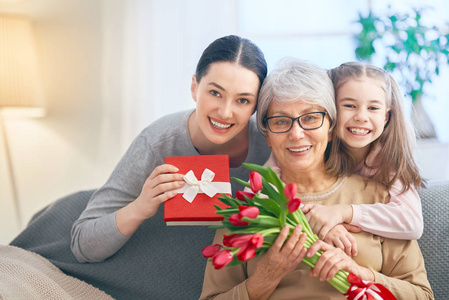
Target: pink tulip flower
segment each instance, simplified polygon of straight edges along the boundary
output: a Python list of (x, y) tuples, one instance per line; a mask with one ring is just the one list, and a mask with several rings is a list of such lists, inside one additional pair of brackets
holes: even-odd
[(295, 183), (290, 183), (290, 184), (285, 186), (284, 189), (284, 194), (289, 201), (293, 199), (296, 195), (297, 191), (297, 187)]
[(238, 214), (232, 214), (228, 219), (228, 220), (232, 225), (237, 226), (247, 226), (251, 223), (242, 220), (243, 217), (254, 219), (255, 217), (256, 219), (259, 214), (259, 210), (257, 207), (251, 206), (246, 206), (242, 205), (238, 207), (240, 211)]
[(237, 248), (239, 248), (246, 245), (250, 242), (251, 238), (251, 235), (249, 234), (233, 234), (229, 235), (224, 235), (223, 240), (223, 244), (226, 246)]
[(242, 222), (240, 213), (238, 214), (232, 214), (228, 219), (228, 220), (232, 225), (237, 226), (247, 226), (251, 223), (244, 221), (243, 220)]
[(243, 248), (241, 248), (237, 254), (237, 256), (238, 260), (243, 261), (247, 261), (255, 257), (256, 253), (257, 252), (253, 249), (255, 248), (245, 247)]
[(289, 213), (292, 213), (296, 211), (299, 207), (301, 203), (301, 200), (298, 198), (293, 198), (293, 199), (287, 202), (287, 205)]
[(258, 207), (252, 206), (246, 206), (242, 205), (238, 207), (240, 211), (239, 215), (242, 217), (250, 218), (253, 219), (258, 217), (260, 211)]
[(209, 245), (204, 248), (203, 247), (202, 253), (205, 258), (211, 258), (221, 250), (222, 246), (218, 244), (212, 244), (214, 245)]
[(263, 186), (262, 177), (259, 173), (255, 171), (251, 171), (249, 175), (250, 185), (251, 190), (255, 193), (256, 193), (262, 190)]
[(233, 258), (233, 256), (230, 250), (222, 250), (214, 255), (212, 259), (212, 262), (214, 266), (217, 270), (222, 268), (232, 262)]
[(250, 241), (250, 245), (257, 249), (261, 248), (263, 244), (264, 240), (264, 239), (263, 235), (259, 233), (256, 233), (252, 235)]
[(255, 195), (254, 193), (242, 191), (240, 190), (236, 192), (236, 198), (241, 201), (245, 201), (246, 202), (245, 196), (250, 199), (253, 199)]

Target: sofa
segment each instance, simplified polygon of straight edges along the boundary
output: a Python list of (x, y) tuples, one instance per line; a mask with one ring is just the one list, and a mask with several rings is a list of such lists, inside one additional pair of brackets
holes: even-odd
[[(80, 279), (102, 290), (117, 299), (199, 299), (206, 260), (201, 253), (203, 247), (213, 242), (214, 230), (201, 226), (166, 226), (163, 220), (163, 206), (154, 217), (144, 222), (138, 230), (121, 250), (104, 262), (81, 264), (76, 261), (70, 249), (70, 236), (71, 224), (75, 221), (86, 206), (94, 190), (76, 192), (58, 200), (36, 214), (32, 219), (26, 229), (11, 242), (12, 245), (40, 254), (66, 274)], [(440, 182), (420, 191), (425, 225), (423, 236), (419, 241), (425, 261), (428, 277), (435, 295), (435, 299), (449, 299), (449, 285), (446, 281), (449, 277), (449, 182)], [(165, 241), (157, 244), (153, 241)]]
[(421, 200), (424, 220), (424, 229), (422, 237), (418, 240), (425, 262), (428, 278), (434, 293), (435, 299), (440, 300), (449, 299), (449, 283), (446, 278), (449, 278), (449, 182), (440, 182), (429, 185), (426, 189), (419, 191)]

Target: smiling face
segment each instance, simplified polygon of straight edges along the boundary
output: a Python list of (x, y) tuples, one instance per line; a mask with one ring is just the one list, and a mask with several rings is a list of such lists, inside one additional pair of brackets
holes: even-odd
[(210, 65), (207, 74), (203, 76), (199, 84), (194, 75), (192, 79), (191, 91), (193, 99), (196, 103), (196, 119), (194, 131), (201, 134), (193, 134), (192, 137), (194, 144), (204, 144), (204, 141), (198, 141), (198, 139), (205, 139), (214, 144), (223, 144), (229, 142), (242, 133), (247, 129), (249, 118), (254, 113), (256, 105), (259, 86), (260, 85), (258, 76), (252, 71), (231, 62), (215, 62)]
[[(293, 173), (302, 173), (309, 172), (310, 174), (324, 171), (324, 154), (329, 141), (330, 141), (329, 132), (330, 122), (326, 114), (322, 127), (312, 130), (305, 130), (300, 127), (298, 121), (295, 121), (290, 131), (283, 133), (275, 133), (268, 131), (266, 138), (268, 144), (271, 148), (279, 163), (282, 170), (282, 176), (294, 176)], [(273, 101), (270, 105), (267, 112), (267, 117), (280, 116), (288, 116), (294, 118), (310, 112), (326, 112), (323, 108), (317, 105), (310, 104), (300, 100), (293, 102), (281, 102)]]
[(337, 135), (356, 157), (363, 157), (367, 153), (370, 144), (376, 140), (381, 135), (388, 120), (389, 112), (387, 105), (385, 92), (382, 88), (379, 81), (371, 78), (364, 77), (357, 80), (352, 79), (343, 84), (338, 90), (336, 95), (337, 109)]

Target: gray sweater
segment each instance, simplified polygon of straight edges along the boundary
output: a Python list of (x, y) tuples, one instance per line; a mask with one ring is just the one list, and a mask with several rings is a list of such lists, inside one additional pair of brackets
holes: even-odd
[[(189, 110), (166, 116), (156, 121), (143, 130), (141, 134), (135, 139), (112, 173), (106, 184), (96, 191), (78, 220), (73, 224), (72, 231), (71, 249), (77, 260), (81, 262), (97, 262), (102, 261), (116, 253), (130, 238), (120, 233), (116, 226), (115, 217), (116, 211), (133, 201), (139, 196), (144, 183), (155, 167), (164, 163), (164, 156), (192, 156), (199, 155), (191, 141), (188, 129), (188, 118), (194, 110)], [(249, 127), (249, 150), (245, 162), (258, 164), (262, 165), (269, 158), (270, 151), (262, 134), (258, 131), (254, 115), (250, 120)], [(241, 166), (230, 170), (230, 175), (248, 181), (249, 170)], [(233, 194), (244, 187), (231, 180)]]

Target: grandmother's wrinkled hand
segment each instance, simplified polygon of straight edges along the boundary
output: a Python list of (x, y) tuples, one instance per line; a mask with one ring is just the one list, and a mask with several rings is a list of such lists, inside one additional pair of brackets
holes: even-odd
[(345, 270), (358, 276), (360, 279), (372, 281), (374, 280), (374, 276), (373, 272), (366, 268), (359, 265), (341, 249), (333, 246), (323, 241), (318, 240), (307, 250), (307, 257), (312, 257), (317, 251), (322, 250), (324, 251), (318, 260), (314, 268), (310, 270), (310, 277), (318, 277), (322, 281), (328, 281), (332, 279), (339, 270)]
[(254, 273), (247, 281), (247, 289), (251, 299), (261, 299), (269, 296), (274, 290), (284, 276), (296, 269), (296, 268), (301, 262), (308, 250), (304, 247), (307, 237), (306, 233), (301, 233), (302, 227), (297, 225), (288, 239), (289, 230), (289, 226), (284, 226), (272, 246), (261, 258), (256, 265)]

